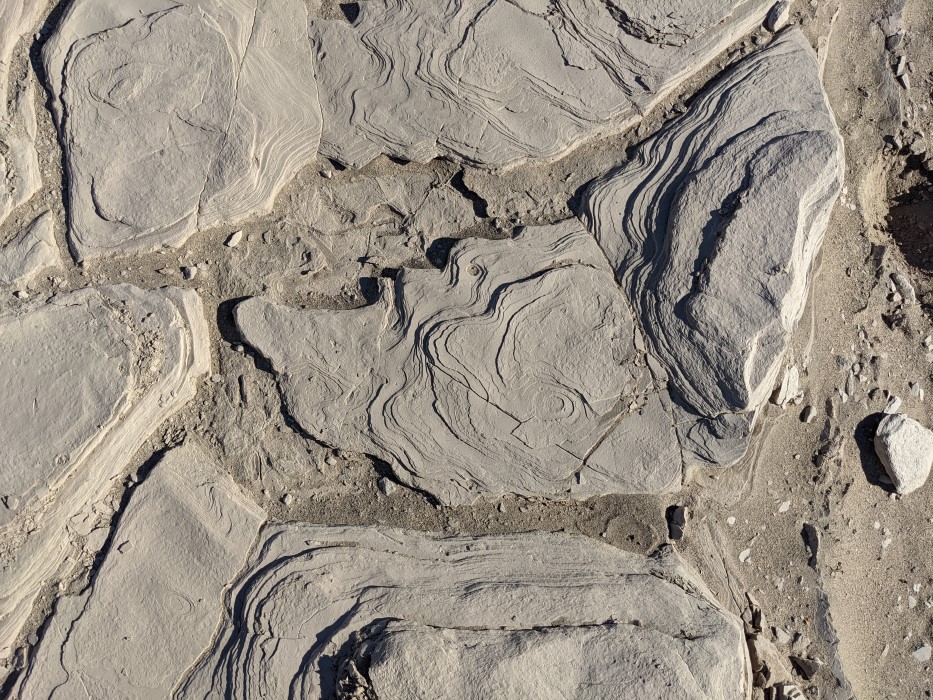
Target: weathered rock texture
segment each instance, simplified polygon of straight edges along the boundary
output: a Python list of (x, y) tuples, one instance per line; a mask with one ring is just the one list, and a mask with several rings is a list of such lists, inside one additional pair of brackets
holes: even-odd
[(584, 218), (613, 266), (654, 352), (669, 373), (674, 395), (682, 407), (701, 416), (752, 415), (774, 389), (788, 341), (802, 313), (807, 298), (815, 258), (820, 249), (832, 205), (840, 191), (844, 172), (843, 145), (821, 86), (817, 58), (803, 35), (795, 29), (780, 36), (767, 48), (747, 58), (692, 103), (690, 111), (643, 144), (632, 161), (591, 186), (586, 199)]
[(590, 698), (636, 694), (640, 697), (747, 698), (750, 669), (740, 620), (723, 610), (673, 551), (653, 560), (578, 537), (537, 533), (519, 535), (443, 539), (402, 530), (278, 525), (265, 528), (261, 545), (233, 589), (219, 638), (178, 691), (177, 698), (230, 697), (327, 697)]
[(53, 95), (53, 110), (66, 152), (69, 184), (70, 242), (78, 259), (109, 253), (121, 253), (181, 245), (196, 230), (234, 222), (270, 207), (277, 192), (294, 173), (317, 154), (321, 123), (311, 48), (306, 34), (307, 10), (301, 0), (261, 0), (231, 3), (218, 0), (190, 0), (180, 3), (163, 0), (79, 0), (71, 4), (42, 55)]
[(168, 698), (175, 684), (209, 644), (220, 618), (220, 602), (224, 589), (244, 565), (250, 547), (265, 516), (199, 448), (190, 445), (168, 452), (132, 495), (111, 536), (106, 557), (82, 594), (58, 599), (53, 616), (44, 629), (40, 647), (21, 677), (14, 698), (74, 697), (156, 699)]
[(36, 134), (35, 90), (32, 81), (10, 86), (10, 72), (13, 53), (17, 43), (38, 22), (40, 12), (46, 7), (46, 0), (5, 0), (0, 5), (0, 226), (14, 209), (31, 198), (41, 185), (35, 140)]
[(75, 550), (99, 521), (107, 521), (107, 508), (100, 504), (143, 442), (173, 413), (195, 394), (195, 379), (209, 370), (210, 362), (207, 328), (198, 296), (193, 291), (168, 288), (148, 292), (128, 285), (85, 289), (53, 298), (49, 302), (26, 305), (0, 314), (0, 373), (6, 385), (0, 395), (0, 443), (3, 447), (0, 469), (0, 656), (6, 656), (42, 585), (73, 565)]
[(468, 239), (454, 247), (446, 270), (404, 270), (384, 292), (379, 304), (351, 311), (297, 310), (255, 298), (236, 306), (235, 321), (246, 341), (269, 359), (278, 374), (288, 408), (300, 424), (329, 444), (376, 455), (390, 463), (403, 483), (428, 491), (447, 503), (466, 503), (487, 492), (587, 497), (599, 493), (661, 491), (680, 487), (682, 460), (666, 395), (657, 391), (638, 344), (631, 313), (598, 246), (578, 221), (526, 230), (512, 241)]
[(305, 428), (333, 446), (374, 454), (390, 463), (400, 479), (449, 503), (465, 503), (483, 492), (582, 497), (613, 492), (660, 492), (678, 488), (685, 466), (732, 464), (745, 453), (754, 415), (773, 389), (789, 338), (801, 314), (830, 209), (842, 183), (842, 145), (821, 87), (816, 57), (801, 34), (792, 31), (745, 61), (697, 100), (692, 110), (642, 146), (634, 162), (593, 185), (588, 194), (585, 215), (592, 237), (576, 221), (527, 229), (512, 241), (465, 240), (455, 248), (445, 272), (405, 270), (375, 306), (353, 311), (293, 310), (254, 298), (236, 308), (236, 322), (247, 342), (272, 361), (290, 411)]
[(435, 4), (406, 0), (379, 0), (360, 4), (360, 14), (353, 24), (338, 20), (312, 20), (310, 34), (315, 46), (325, 127), (321, 148), (323, 154), (352, 166), (362, 166), (382, 153), (424, 163), (438, 155), (491, 167), (508, 166), (530, 158), (558, 158), (584, 140), (623, 129), (732, 43), (762, 21), (772, 0), (721, 0), (684, 7), (682, 3), (623, 2), (598, 0), (449, 0)]
[(60, 253), (55, 240), (53, 215), (49, 212), (45, 212), (35, 219), (9, 242), (0, 248), (0, 286), (26, 286), (43, 270), (59, 266), (61, 262)]
[(893, 414), (884, 417), (876, 432), (874, 443), (877, 455), (891, 478), (897, 491), (902, 494), (908, 494), (922, 487), (926, 482), (933, 467), (933, 432), (914, 420), (903, 414)]

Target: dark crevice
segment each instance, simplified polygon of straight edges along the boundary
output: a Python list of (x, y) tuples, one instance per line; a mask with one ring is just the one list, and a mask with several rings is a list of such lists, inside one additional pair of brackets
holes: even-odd
[(349, 3), (341, 3), (339, 7), (344, 16), (351, 24), (355, 23), (359, 16), (360, 12), (360, 4), (357, 2), (353, 2)]
[(484, 219), (488, 218), (488, 202), (465, 184), (464, 171), (460, 170), (450, 179), (450, 184), (455, 190), (472, 203), (474, 214), (477, 218)]

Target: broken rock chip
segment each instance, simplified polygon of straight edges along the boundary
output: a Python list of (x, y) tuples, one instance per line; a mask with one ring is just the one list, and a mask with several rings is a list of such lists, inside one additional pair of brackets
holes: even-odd
[(926, 483), (933, 465), (933, 432), (914, 420), (903, 414), (889, 414), (882, 420), (876, 432), (874, 443), (876, 452), (899, 494), (907, 494), (919, 489)]
[(439, 156), (489, 167), (505, 167), (532, 158), (559, 158), (582, 141), (624, 129), (740, 37), (762, 23), (771, 0), (717, 0), (701, 3), (662, 2), (603, 0), (447, 0), (435, 4), (405, 0), (379, 0), (361, 3), (355, 21), (313, 19), (309, 31), (317, 53), (317, 68), (325, 126), (321, 153), (356, 168), (384, 154), (422, 163)]
[(219, 605), (224, 589), (243, 566), (265, 515), (261, 509), (246, 498), (228, 475), (216, 466), (199, 447), (190, 444), (167, 453), (132, 495), (111, 536), (107, 554), (88, 587), (81, 594), (58, 599), (54, 614), (44, 629), (41, 644), (20, 679), (15, 697), (23, 699), (89, 695), (99, 699), (148, 698), (154, 700), (169, 697), (174, 686), (209, 644), (222, 612)]
[(49, 212), (45, 212), (32, 221), (28, 226), (8, 243), (0, 248), (0, 286), (9, 286), (14, 287), (27, 286), (41, 271), (61, 265), (61, 258), (54, 234), (54, 216)]
[(306, 35), (307, 9), (301, 0), (259, 0), (255, 3), (220, 3), (209, 0), (78, 0), (70, 4), (55, 33), (44, 48), (43, 57), (53, 98), (53, 111), (65, 149), (69, 183), (70, 243), (78, 260), (108, 253), (127, 253), (180, 245), (195, 231), (239, 220), (269, 208), (282, 185), (317, 153), (321, 123), (311, 48)]
[(464, 504), (485, 493), (586, 497), (602, 493), (663, 492), (681, 487), (682, 458), (674, 430), (674, 418), (666, 392), (658, 388), (639, 349), (633, 319), (601, 251), (582, 225), (574, 220), (550, 226), (529, 228), (510, 241), (469, 238), (455, 245), (445, 271), (403, 269), (392, 286), (384, 285), (379, 303), (350, 311), (290, 309), (256, 297), (235, 307), (235, 322), (244, 340), (270, 360), (290, 412), (305, 429), (333, 447), (376, 455), (391, 464), (402, 483), (430, 492), (445, 503)]
[(74, 564), (75, 539), (88, 534), (98, 519), (93, 507), (104, 499), (135, 452), (160, 424), (195, 395), (195, 379), (208, 371), (210, 363), (208, 331), (197, 293), (173, 288), (146, 291), (126, 284), (81, 290), (52, 298), (48, 303), (32, 302), (0, 315), (0, 376), (5, 378), (4, 392), (0, 392), (0, 444), (4, 447), (0, 463), (0, 631), (0, 659), (5, 658), (41, 587)]
[(593, 184), (585, 199), (584, 217), (617, 272), (618, 279), (630, 298), (653, 351), (669, 373), (673, 394), (681, 406), (701, 416), (751, 415), (764, 404), (776, 383), (788, 342), (802, 313), (832, 205), (840, 191), (843, 178), (843, 144), (823, 91), (817, 57), (799, 29), (780, 34), (768, 47), (748, 57), (697, 98), (686, 113), (639, 147), (635, 159)]
[(254, 555), (231, 591), (223, 625), (211, 649), (180, 686), (176, 698), (233, 697), (383, 697), (532, 698), (536, 699), (621, 697), (637, 691), (638, 697), (746, 698), (750, 690), (750, 667), (740, 620), (724, 610), (671, 549), (654, 559), (626, 553), (585, 538), (556, 534), (446, 538), (386, 528), (323, 527), (289, 524), (266, 526)]

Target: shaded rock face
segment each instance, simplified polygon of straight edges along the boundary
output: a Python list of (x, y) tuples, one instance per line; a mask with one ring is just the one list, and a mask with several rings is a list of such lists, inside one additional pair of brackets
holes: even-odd
[(744, 699), (750, 691), (750, 670), (740, 621), (722, 609), (674, 553), (656, 559), (625, 553), (584, 538), (540, 533), (472, 538), (444, 538), (394, 529), (277, 525), (264, 528), (260, 546), (233, 588), (219, 636), (176, 693), (178, 698), (228, 697), (489, 697), (498, 695), (523, 698), (597, 697), (637, 692), (646, 697), (679, 697)]
[(70, 697), (87, 694), (96, 698), (167, 698), (182, 675), (208, 645), (220, 617), (219, 603), (223, 590), (245, 562), (249, 548), (265, 515), (199, 447), (190, 444), (167, 453), (135, 491), (110, 538), (109, 551), (90, 584), (80, 595), (61, 597), (44, 632), (42, 644), (18, 682), (16, 698)]
[(307, 430), (336, 447), (374, 454), (390, 463), (400, 480), (450, 503), (466, 503), (483, 493), (586, 497), (605, 493), (662, 492), (679, 488), (686, 466), (732, 464), (744, 454), (756, 410), (766, 401), (808, 294), (813, 265), (842, 176), (842, 144), (821, 89), (817, 60), (802, 34), (790, 32), (746, 60), (698, 98), (692, 110), (642, 145), (636, 161), (590, 186), (583, 215), (591, 235), (576, 221), (526, 229), (510, 242), (469, 239), (456, 246), (445, 271), (404, 271), (375, 306), (353, 311), (294, 310), (254, 298), (236, 307), (236, 322), (245, 340), (271, 361), (290, 411)]
[(749, 57), (693, 103), (690, 112), (641, 145), (633, 161), (589, 187), (583, 218), (610, 260), (655, 353), (670, 374), (676, 398), (686, 410), (708, 416), (751, 413), (763, 404), (775, 385), (787, 343), (803, 311), (815, 259), (843, 179), (843, 145), (821, 87), (817, 59), (802, 34), (795, 30), (779, 37), (766, 49)]
[(0, 537), (4, 544), (0, 560), (0, 656), (6, 656), (43, 583), (58, 574), (74, 551), (75, 537), (88, 535), (102, 510), (97, 508), (137, 449), (171, 415), (195, 395), (194, 379), (207, 372), (210, 362), (207, 329), (199, 299), (195, 292), (169, 288), (148, 292), (128, 285), (86, 289), (54, 297), (47, 303), (28, 304), (0, 315), (0, 373), (6, 385), (0, 396), (0, 443), (4, 446), (0, 462)]
[(300, 423), (328, 443), (377, 455), (393, 464), (401, 479), (450, 503), (465, 503), (484, 492), (587, 495), (647, 488), (660, 491), (679, 485), (681, 460), (671, 416), (636, 345), (632, 317), (596, 244), (579, 223), (529, 229), (510, 242), (469, 239), (454, 249), (444, 275), (432, 270), (405, 270), (377, 305), (353, 311), (295, 310), (257, 299), (241, 303), (235, 310), (236, 323), (247, 341), (270, 359), (281, 380), (288, 407)]
[(53, 95), (53, 110), (66, 152), (71, 216), (70, 243), (78, 259), (109, 253), (127, 253), (180, 245), (195, 231), (237, 221), (269, 207), (280, 187), (316, 154), (322, 124), (310, 48), (306, 34), (307, 12), (301, 0), (258, 0), (253, 4), (193, 0), (181, 4), (155, 0), (82, 0), (71, 5), (42, 53)]
[(490, 167), (506, 167), (531, 158), (556, 158), (588, 138), (621, 130), (742, 35), (762, 21), (771, 0), (719, 0), (682, 9), (679, 3), (638, 2), (625, 4), (600, 0), (561, 0), (551, 3), (534, 0), (475, 0), (422, 3), (411, 0), (380, 0), (360, 4), (360, 13), (352, 24), (337, 20), (312, 20), (309, 33), (315, 45), (325, 128), (320, 152), (345, 164), (360, 167), (382, 153), (422, 163), (439, 156)]

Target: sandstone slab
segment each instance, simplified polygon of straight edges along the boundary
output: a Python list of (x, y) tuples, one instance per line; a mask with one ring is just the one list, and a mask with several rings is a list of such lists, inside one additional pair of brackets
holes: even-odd
[(270, 208), (279, 188), (316, 154), (322, 124), (311, 50), (306, 34), (307, 10), (300, 0), (260, 0), (230, 3), (217, 0), (189, 0), (181, 3), (164, 0), (83, 0), (71, 3), (42, 54), (53, 97), (53, 111), (66, 152), (71, 217), (69, 239), (77, 259), (179, 246), (195, 231), (237, 221)]
[(0, 467), (0, 647), (0, 658), (5, 658), (41, 587), (72, 567), (78, 546), (103, 516), (99, 506), (138, 449), (160, 424), (195, 395), (195, 379), (209, 371), (210, 361), (207, 328), (198, 296), (194, 291), (166, 288), (149, 292), (129, 285), (82, 289), (18, 307), (0, 314), (0, 375), (6, 378), (5, 390), (0, 394), (0, 444), (4, 445)]
[(654, 559), (627, 553), (584, 538), (555, 534), (446, 538), (387, 528), (318, 527), (292, 524), (268, 526), (254, 555), (233, 588), (222, 628), (211, 650), (180, 687), (176, 698), (214, 697), (444, 697), (589, 698), (617, 696), (743, 699), (750, 693), (750, 668), (740, 619), (721, 609), (700, 581), (672, 551)]

